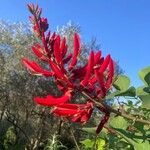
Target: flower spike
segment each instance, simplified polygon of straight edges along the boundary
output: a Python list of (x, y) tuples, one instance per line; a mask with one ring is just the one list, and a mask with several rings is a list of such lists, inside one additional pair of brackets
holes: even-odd
[[(77, 62), (81, 47), (80, 42), (80, 38), (78, 34), (74, 32), (73, 52), (68, 51), (67, 39), (59, 34), (53, 33), (47, 30), (49, 26), (47, 18), (41, 17), (42, 10), (37, 6), (39, 5), (28, 4), (28, 8), (31, 13), (30, 20), (33, 25), (33, 29), (36, 36), (40, 42), (32, 46), (32, 52), (36, 55), (38, 59), (45, 62), (41, 65), (49, 66), (51, 70), (47, 70), (43, 68), (37, 63), (35, 61), (31, 61), (26, 58), (21, 59), (23, 63), (31, 73), (41, 75), (47, 77), (51, 77), (57, 87), (62, 93), (62, 95), (57, 97), (52, 95), (48, 95), (44, 97), (35, 97), (34, 99), (35, 103), (45, 106), (52, 107), (52, 113), (55, 115), (68, 118), (70, 121), (83, 124), (87, 122), (90, 118), (93, 112), (94, 108), (96, 108), (101, 112), (105, 113), (100, 122), (97, 128), (96, 132), (97, 134), (101, 131), (105, 124), (108, 120), (110, 115), (108, 110), (102, 105), (100, 108), (97, 104), (99, 100), (104, 100), (107, 93), (110, 89), (113, 81), (114, 75), (114, 63), (110, 55), (107, 55), (105, 59), (102, 56), (101, 50), (95, 53), (91, 51), (87, 61), (84, 65), (77, 63)], [(84, 96), (83, 97), (86, 103), (78, 104), (74, 95), (81, 92)], [(71, 101), (73, 97), (73, 104)]]
[(76, 32), (74, 35), (74, 52), (72, 60), (69, 66), (70, 70), (71, 69), (75, 66), (77, 62), (77, 58), (79, 54), (80, 48), (80, 39), (78, 34)]

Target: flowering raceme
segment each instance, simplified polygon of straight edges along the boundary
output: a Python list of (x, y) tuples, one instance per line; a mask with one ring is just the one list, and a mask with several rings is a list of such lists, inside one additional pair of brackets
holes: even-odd
[[(109, 112), (107, 112), (107, 109), (96, 106), (96, 102), (102, 101), (111, 87), (114, 75), (114, 63), (110, 55), (107, 55), (106, 58), (102, 57), (101, 51), (95, 52), (91, 50), (87, 63), (83, 66), (77, 66), (78, 60), (78, 56), (80, 55), (81, 47), (80, 37), (76, 32), (74, 35), (73, 48), (73, 52), (69, 52), (67, 44), (65, 37), (61, 37), (60, 35), (55, 33), (52, 34), (46, 30), (48, 30), (48, 23), (46, 18), (41, 18), (41, 9), (37, 5), (29, 4), (28, 7), (31, 13), (30, 20), (32, 22), (35, 35), (40, 39), (42, 44), (37, 43), (31, 47), (33, 52), (39, 60), (43, 61), (49, 65), (49, 69), (44, 69), (38, 64), (34, 61), (31, 61), (26, 58), (23, 58), (22, 61), (29, 71), (33, 74), (41, 75), (47, 77), (53, 77), (54, 80), (59, 90), (64, 93), (61, 97), (57, 97), (50, 95), (43, 97), (35, 97), (34, 100), (36, 103), (44, 106), (48, 106), (53, 108), (52, 113), (58, 116), (67, 117), (73, 122), (86, 123), (90, 118), (94, 108), (97, 107), (101, 111), (105, 113), (105, 115), (98, 126), (97, 133), (100, 131), (109, 118)], [(85, 104), (75, 104), (77, 103), (72, 104), (71, 101), (72, 98), (75, 93), (75, 89), (81, 93), (85, 96), (86, 94), (87, 99)]]

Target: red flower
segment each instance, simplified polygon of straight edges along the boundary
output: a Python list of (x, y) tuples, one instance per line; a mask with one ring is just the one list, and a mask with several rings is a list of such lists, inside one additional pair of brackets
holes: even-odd
[(64, 37), (61, 43), (60, 50), (60, 51), (62, 54), (62, 58), (64, 58), (67, 52), (66, 37), (65, 39)]
[(105, 73), (104, 72), (108, 66), (110, 59), (110, 55), (107, 55), (107, 56), (104, 61), (100, 67), (100, 68), (99, 72), (101, 73)]
[(52, 113), (58, 116), (66, 117), (70, 117), (68, 118), (72, 119), (70, 120), (74, 122), (85, 123), (88, 121), (91, 116), (93, 109), (93, 103), (89, 103), (85, 104), (64, 104), (56, 106), (52, 111)]
[(49, 62), (50, 66), (53, 71), (55, 75), (58, 79), (68, 81), (68, 80), (64, 74), (64, 70), (61, 70), (61, 69), (58, 65), (53, 62), (54, 61), (49, 60)]
[(32, 74), (41, 75), (47, 76), (50, 77), (54, 75), (55, 74), (51, 72), (44, 69), (40, 67), (41, 66), (36, 63), (36, 62), (28, 60), (29, 59), (23, 58), (22, 61), (23, 63), (27, 68), (28, 69), (30, 70)]
[(102, 51), (99, 51), (95, 54), (94, 59), (94, 65), (96, 65), (100, 64), (101, 52)]
[(71, 69), (76, 65), (78, 56), (79, 55), (80, 47), (80, 39), (78, 34), (76, 32), (74, 35), (74, 52), (72, 60), (69, 66), (70, 70)]
[[(50, 67), (50, 71), (43, 69), (40, 65), (33, 61), (31, 61), (25, 58), (21, 59), (23, 63), (32, 73), (49, 77), (53, 77), (53, 79), (57, 86), (60, 91), (64, 93), (61, 97), (57, 97), (49, 95), (43, 98), (39, 97), (35, 97), (34, 101), (38, 104), (46, 106), (52, 106), (55, 108), (51, 112), (56, 115), (69, 118), (73, 122), (86, 123), (90, 118), (94, 108), (94, 103), (100, 99), (104, 99), (106, 95), (112, 84), (114, 75), (114, 63), (112, 59), (109, 54), (105, 59), (102, 56), (101, 50), (94, 54), (94, 51), (91, 51), (90, 55), (87, 61), (84, 66), (80, 66), (76, 65), (77, 63), (81, 47), (80, 46), (80, 36), (76, 33), (74, 34), (73, 53), (69, 53), (67, 44), (65, 38), (60, 35), (54, 32), (51, 36), (50, 32), (46, 32), (48, 28), (48, 23), (46, 18), (41, 18), (41, 10), (37, 5), (30, 4), (28, 7), (33, 16), (30, 17), (30, 19), (33, 24), (33, 28), (35, 33), (41, 41), (41, 44), (38, 43), (32, 46), (32, 50), (37, 57), (41, 60), (48, 64), (46, 65)], [(73, 95), (77, 91), (83, 93), (89, 98), (86, 103), (87, 104), (69, 104)], [(101, 109), (96, 105), (99, 110), (105, 113), (105, 114), (100, 123), (98, 127), (96, 132), (99, 133), (102, 129), (104, 125), (109, 119), (109, 113), (106, 108)]]
[(41, 30), (45, 32), (48, 28), (49, 24), (48, 26), (47, 18), (41, 18), (40, 21), (39, 25), (40, 23), (40, 28), (43, 29)]
[(63, 60), (63, 64), (65, 64), (69, 62), (72, 57), (72, 53), (70, 54), (65, 58)]
[(114, 75), (114, 63), (112, 59), (110, 59), (109, 67), (109, 71), (106, 83), (105, 82), (105, 86), (108, 90), (109, 89), (112, 83)]
[(101, 120), (96, 130), (97, 135), (99, 132), (100, 134), (100, 132), (103, 128), (106, 123), (108, 122), (110, 115), (110, 113), (106, 113)]
[(57, 63), (57, 64), (61, 64), (62, 62), (62, 53), (60, 49), (60, 37), (59, 34), (56, 38), (55, 42), (54, 43), (54, 53), (55, 59)]
[(44, 106), (55, 106), (65, 103), (69, 101), (71, 97), (71, 91), (67, 91), (63, 96), (59, 97), (55, 97), (51, 95), (49, 95), (46, 97), (45, 98), (35, 97), (34, 100), (36, 103)]
[(37, 45), (32, 46), (32, 50), (36, 56), (40, 59), (44, 61), (47, 61), (47, 58), (44, 56), (46, 55), (43, 50), (39, 43), (35, 44)]
[(81, 83), (82, 86), (86, 86), (87, 85), (93, 71), (94, 63), (94, 53), (92, 50), (89, 57), (87, 68), (86, 66), (86, 73), (84, 78), (82, 82)]

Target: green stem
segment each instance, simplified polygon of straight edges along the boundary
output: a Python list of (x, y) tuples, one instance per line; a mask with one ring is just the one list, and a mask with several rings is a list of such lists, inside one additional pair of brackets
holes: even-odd
[(93, 147), (94, 150), (98, 150), (97, 149), (96, 145), (97, 146), (96, 144), (98, 135), (96, 133), (95, 137)]
[(130, 139), (126, 137), (126, 136), (112, 128), (110, 128), (106, 126), (103, 127), (113, 134), (118, 135), (126, 140), (129, 144), (134, 145), (133, 141)]

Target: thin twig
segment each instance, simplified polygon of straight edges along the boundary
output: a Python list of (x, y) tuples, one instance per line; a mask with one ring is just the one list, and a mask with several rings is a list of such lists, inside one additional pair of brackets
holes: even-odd
[(112, 128), (110, 128), (106, 126), (103, 127), (108, 130), (110, 132), (116, 135), (118, 135), (123, 138), (129, 143), (132, 145), (133, 145), (133, 141), (128, 138), (121, 133), (117, 131)]
[(81, 150), (80, 149), (77, 142), (75, 137), (73, 131), (72, 127), (69, 125), (71, 134), (73, 138), (75, 144), (77, 148), (77, 150)]
[(97, 146), (96, 144), (98, 135), (96, 133), (95, 137), (93, 147), (94, 150), (98, 150), (97, 149), (96, 145)]

